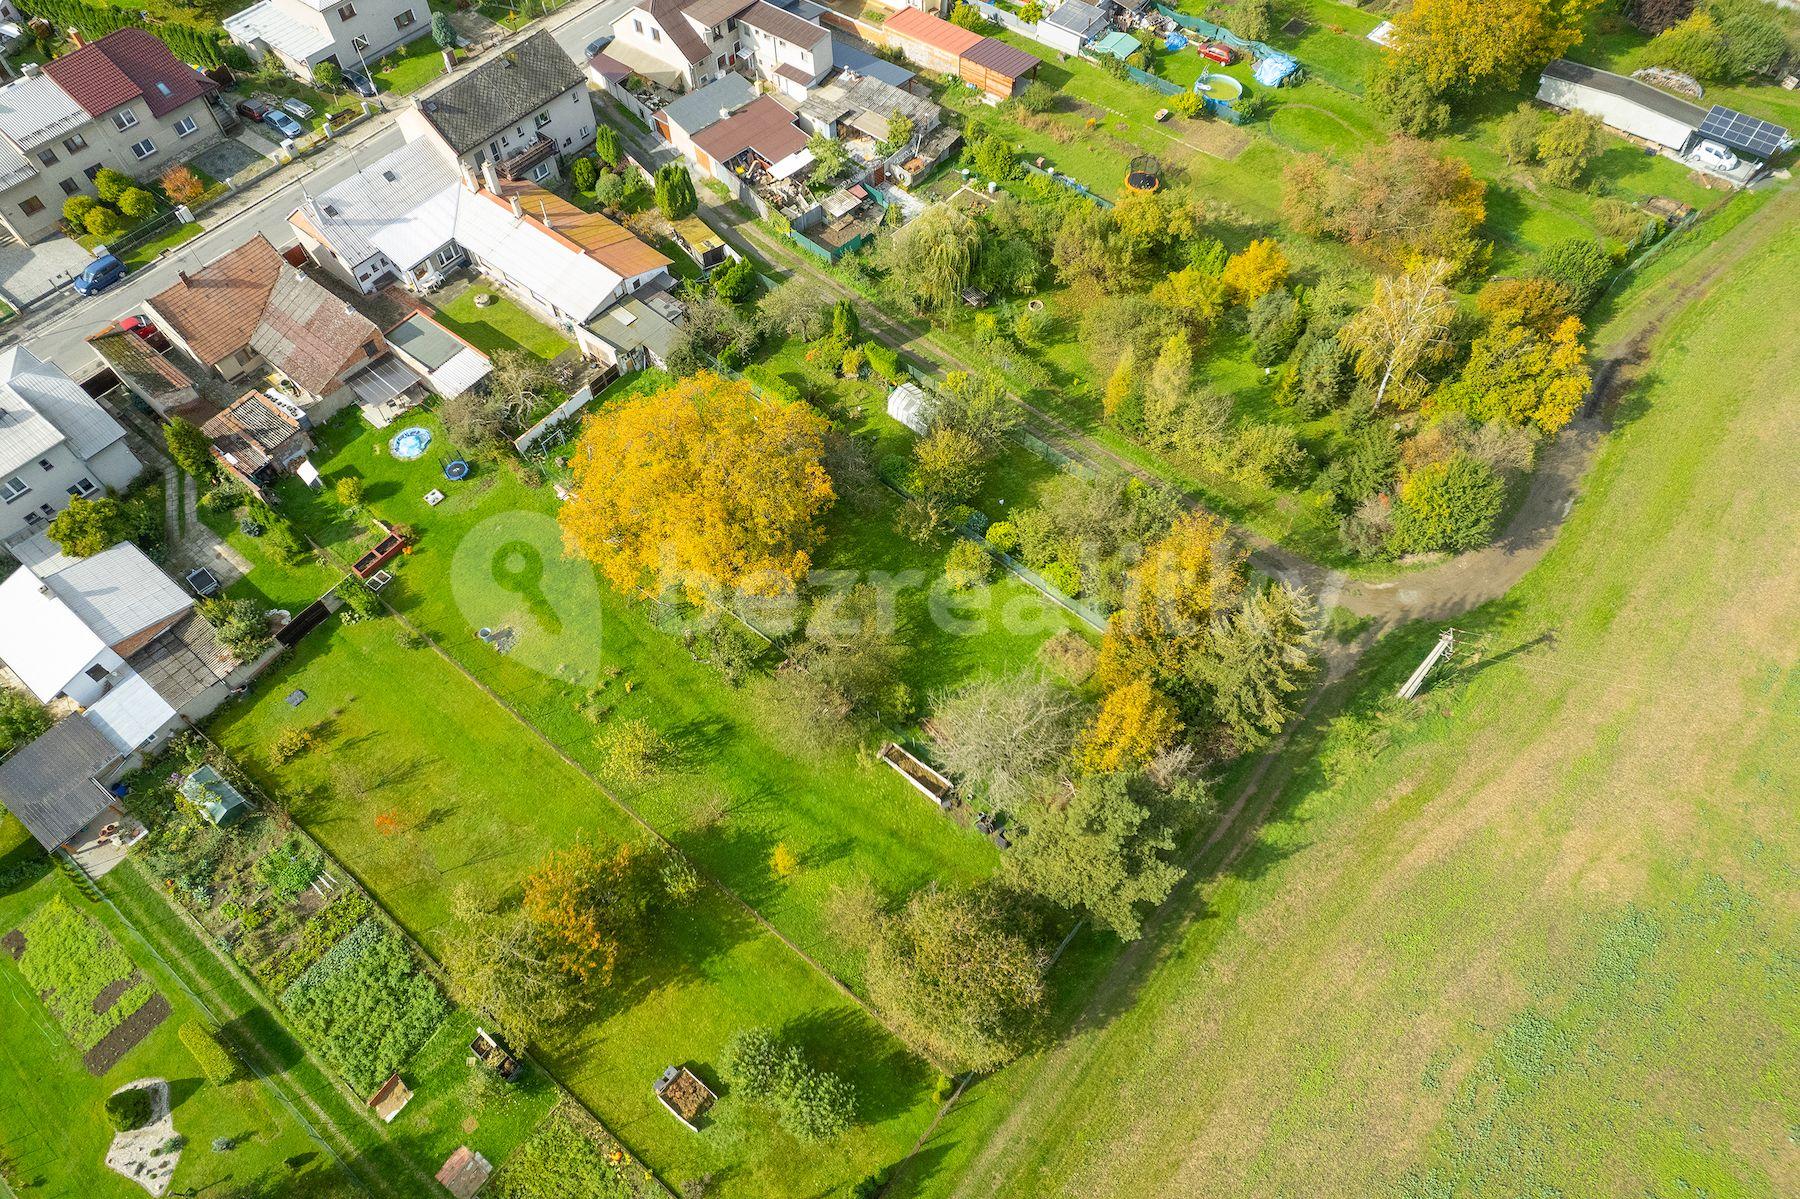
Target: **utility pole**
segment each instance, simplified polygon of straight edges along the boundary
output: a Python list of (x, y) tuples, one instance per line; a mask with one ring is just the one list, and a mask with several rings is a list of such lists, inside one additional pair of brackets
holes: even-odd
[(1454, 650), (1456, 639), (1456, 630), (1448, 627), (1440, 636), (1437, 643), (1397, 693), (1401, 699), (1410, 700), (1418, 695), (1431, 671)]

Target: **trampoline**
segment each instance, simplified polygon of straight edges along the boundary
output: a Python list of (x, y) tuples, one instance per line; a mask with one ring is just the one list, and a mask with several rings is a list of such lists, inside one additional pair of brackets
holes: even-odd
[(446, 463), (443, 468), (443, 473), (448, 480), (457, 481), (465, 479), (469, 473), (469, 465), (464, 459), (456, 458)]
[(1126, 189), (1136, 192), (1153, 193), (1160, 189), (1161, 185), (1159, 160), (1153, 156), (1143, 155), (1131, 160), (1126, 179)]
[(430, 443), (432, 435), (429, 430), (421, 426), (409, 426), (393, 436), (389, 443), (390, 452), (396, 460), (413, 460), (422, 456)]

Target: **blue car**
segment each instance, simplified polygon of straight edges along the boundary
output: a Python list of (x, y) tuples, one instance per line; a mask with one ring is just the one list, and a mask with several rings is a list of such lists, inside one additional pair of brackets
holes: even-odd
[(305, 130), (294, 118), (278, 109), (272, 109), (262, 117), (264, 122), (278, 132), (283, 138), (298, 139), (305, 135)]
[(105, 254), (91, 262), (74, 280), (73, 286), (78, 295), (89, 296), (99, 294), (122, 280), (126, 274), (126, 268), (123, 262), (112, 254)]

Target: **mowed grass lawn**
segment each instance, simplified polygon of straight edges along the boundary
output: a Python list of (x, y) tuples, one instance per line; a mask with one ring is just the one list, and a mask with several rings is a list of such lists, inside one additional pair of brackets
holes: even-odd
[[(1478, 1196), (1782, 1196), (1800, 1192), (1800, 993), (1793, 798), (1800, 788), (1800, 671), (1792, 632), (1800, 625), (1792, 448), (1800, 434), (1800, 353), (1790, 336), (1800, 244), (1789, 235), (1800, 204), (1784, 191), (1740, 229), (1735, 273), (1697, 284), (1709, 255), (1693, 256), (1644, 296), (1691, 287), (1694, 305), (1664, 328), (1556, 547), (1509, 598), (1457, 623), (1475, 634), (1459, 667), (1383, 739), (1305, 727), (1249, 807), (1269, 814), (1235, 856), (1209, 854), (1206, 878), (1151, 935), (1138, 966), (1111, 977), (1067, 1040), (974, 1089), (927, 1143), (926, 1166), (901, 1193), (938, 1196), (1131, 1195), (1164, 1189), (1172, 1176), (1194, 1194)], [(1437, 631), (1423, 625), (1380, 654), (1354, 705), (1361, 712), (1385, 700)], [(1727, 361), (1759, 388), (1720, 389), (1717, 366)]]
[[(501, 350), (522, 349), (548, 361), (574, 349), (573, 344), (505, 294), (496, 284), (477, 276), (462, 292), (434, 311), (435, 317), (454, 333), (490, 356)], [(475, 304), (476, 296), (484, 294), (493, 296), (492, 303), (484, 307)]]
[[(153, 1076), (170, 1080), (175, 1130), (188, 1141), (171, 1183), (175, 1191), (192, 1193), (286, 1181), (325, 1181), (329, 1159), (261, 1082), (245, 1077), (221, 1087), (207, 1082), (176, 1034), (182, 1022), (202, 1016), (190, 997), (103, 904), (91, 902), (49, 864), (14, 816), (0, 812), (0, 871), (34, 859), (42, 865), (0, 891), (0, 934), (17, 927), (52, 898), (60, 896), (84, 916), (99, 922), (122, 947), (153, 988), (173, 1005), (170, 1016), (101, 1077), (93, 1077), (59, 1024), (9, 957), (0, 957), (0, 1155), (5, 1158), (4, 1177), (20, 1194), (89, 1199), (142, 1199), (140, 1185), (107, 1169), (103, 1160), (114, 1135), (101, 1106), (109, 1093), (132, 1081)], [(214, 1152), (211, 1141), (223, 1136), (240, 1142), (230, 1153)]]
[[(656, 920), (643, 951), (598, 998), (597, 1012), (538, 1049), (545, 1063), (664, 1178), (673, 1183), (722, 1169), (732, 1180), (724, 1195), (814, 1194), (850, 1183), (901, 1153), (931, 1116), (932, 1074), (832, 987), (827, 980), (717, 891), (710, 889)], [(323, 627), (264, 678), (250, 700), (225, 712), (210, 730), (265, 786), (290, 797), (296, 817), (430, 949), (443, 949), (453, 892), (464, 886), (489, 899), (511, 895), (545, 852), (585, 837), (607, 844), (646, 839), (586, 777), (568, 765), (432, 649), (402, 645), (395, 620)], [(736, 1028), (754, 1024), (794, 1026), (824, 1061), (856, 1082), (865, 1125), (828, 1146), (806, 1147), (759, 1121), (720, 1124), (698, 1137), (677, 1123), (656, 1101), (650, 1086), (669, 1063), (691, 1063), (716, 1082), (720, 1048)], [(322, 726), (320, 749), (278, 770), (269, 769), (264, 750), (276, 731), (297, 725)], [(375, 828), (380, 813), (393, 813), (401, 831), (386, 836)], [(296, 688), (309, 696), (298, 709), (282, 702)]]

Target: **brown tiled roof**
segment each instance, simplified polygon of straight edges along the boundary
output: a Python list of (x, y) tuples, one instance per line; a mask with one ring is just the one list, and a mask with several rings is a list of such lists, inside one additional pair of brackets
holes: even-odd
[(361, 356), (361, 346), (380, 337), (374, 323), (283, 259), (264, 235), (260, 234), (194, 273), (184, 273), (176, 283), (150, 299), (149, 304), (205, 365), (212, 366), (239, 349), (251, 348), (300, 387), (316, 394), (336, 379), (351, 362)]
[(823, 28), (761, 0), (757, 1), (736, 18), (739, 23), (763, 31), (780, 40), (804, 47), (811, 47), (826, 35)]
[(734, 16), (755, 4), (761, 0), (695, 0), (683, 9), (683, 14), (699, 25), (710, 28)]
[(163, 42), (143, 29), (129, 28), (116, 31), (45, 65), (44, 71), (91, 116), (99, 116), (142, 96), (154, 116), (162, 117), (204, 94), (216, 91), (219, 86), (176, 59)]
[(920, 10), (908, 7), (888, 16), (883, 29), (960, 57), (982, 39), (980, 35)]
[(1040, 60), (1029, 53), (991, 37), (984, 37), (974, 46), (962, 54), (962, 58), (1002, 76), (1016, 79), (1025, 76), (1042, 64)]
[(623, 278), (630, 278), (670, 265), (670, 259), (640, 239), (627, 228), (601, 214), (584, 211), (562, 197), (526, 181), (512, 182), (502, 181), (500, 196), (507, 199), (517, 195), (525, 215)]
[(252, 473), (269, 462), (273, 453), (300, 431), (299, 423), (257, 391), (250, 391), (200, 426), (219, 454), (227, 456), (232, 465), (246, 473)]
[(676, 49), (683, 55), (685, 61), (691, 64), (703, 62), (710, 58), (711, 52), (706, 42), (695, 30), (684, 14), (683, 7), (679, 0), (649, 0), (641, 6), (667, 32)]
[(811, 85), (813, 77), (792, 64), (782, 63), (776, 69), (777, 74), (803, 86)]
[(722, 163), (728, 161), (746, 149), (752, 149), (772, 164), (804, 148), (809, 138), (795, 124), (793, 114), (770, 96), (764, 95), (729, 118), (711, 126), (693, 138), (694, 144), (712, 158)]
[(285, 262), (266, 237), (260, 234), (191, 274), (184, 271), (176, 283), (149, 299), (150, 304), (204, 365), (213, 366), (233, 352), (248, 346)]

